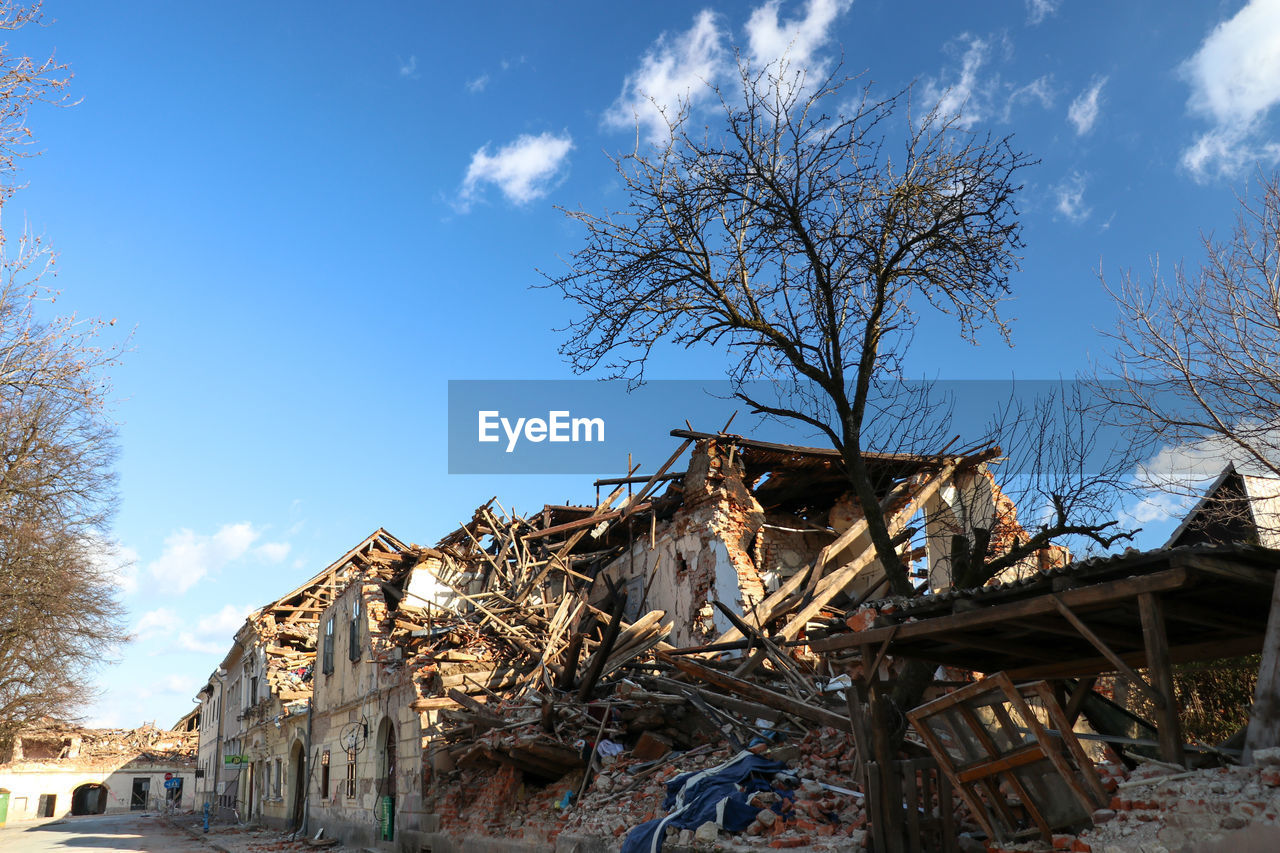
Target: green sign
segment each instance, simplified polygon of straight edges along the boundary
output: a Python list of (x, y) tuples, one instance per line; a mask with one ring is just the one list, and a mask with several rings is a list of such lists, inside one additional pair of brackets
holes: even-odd
[(238, 767), (250, 763), (250, 757), (246, 755), (232, 755), (224, 755), (224, 767)]

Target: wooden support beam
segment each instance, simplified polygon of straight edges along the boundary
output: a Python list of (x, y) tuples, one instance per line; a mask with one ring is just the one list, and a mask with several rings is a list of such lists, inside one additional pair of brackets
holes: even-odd
[(674, 657), (658, 651), (657, 657), (689, 676), (756, 702), (770, 706), (804, 720), (836, 728), (843, 731), (849, 729), (850, 723), (848, 718), (816, 705), (800, 701), (760, 686), (752, 682), (742, 680), (686, 659)]
[(1276, 573), (1275, 569), (1265, 569), (1206, 554), (1181, 554), (1181, 561), (1199, 571), (1215, 576), (1249, 584), (1270, 590), (1273, 586)]
[(1156, 703), (1157, 733), (1162, 760), (1185, 766), (1185, 756), (1177, 706), (1175, 700), (1172, 667), (1169, 654), (1168, 639), (1160, 599), (1153, 593), (1147, 592), (1138, 596), (1148, 668), (1162, 701)]
[[(953, 473), (956, 467), (956, 459), (942, 465), (941, 469), (917, 486), (917, 491), (911, 495), (911, 481), (900, 484), (881, 504), (882, 511), (887, 511), (898, 499), (909, 498), (911, 513), (928, 501)], [(784, 582), (778, 590), (768, 596), (745, 615), (747, 621), (761, 627), (774, 619), (774, 612), (805, 585), (809, 574), (801, 570)], [(866, 532), (865, 519), (854, 524), (823, 549), (815, 563), (815, 567), (839, 554)], [(870, 547), (848, 566), (858, 565), (851, 573), (842, 568), (839, 574), (851, 577), (875, 559), (874, 548)], [(822, 598), (833, 587), (828, 578), (823, 578), (816, 591), (817, 598), (821, 603), (814, 607), (812, 599), (809, 604), (815, 614), (835, 594)], [(721, 634), (714, 642), (719, 643), (740, 639), (744, 636), (735, 627)], [(989, 451), (969, 460), (975, 463), (989, 459)], [(849, 583), (847, 578), (834, 592), (839, 592)], [(910, 518), (910, 514), (903, 518), (903, 527)], [(786, 639), (795, 639), (796, 631)], [(891, 527), (891, 534), (898, 532)]]
[(1063, 708), (1064, 715), (1069, 725), (1074, 726), (1082, 710), (1084, 703), (1098, 680), (1097, 677), (1088, 677), (1079, 680)]
[[(1096, 625), (1091, 626), (1094, 633), (1113, 647), (1121, 647), (1127, 650), (1135, 650), (1142, 647), (1140, 632), (1135, 628), (1130, 632), (1110, 628), (1100, 627)], [(1068, 637), (1079, 638), (1079, 631), (1068, 625), (1059, 625), (1047, 620), (1019, 619), (1011, 623), (1031, 633), (1045, 633)]]
[(1173, 622), (1190, 624), (1222, 632), (1240, 635), (1252, 635), (1256, 630), (1248, 625), (1243, 625), (1233, 619), (1233, 615), (1207, 609), (1185, 601), (1167, 601), (1161, 601), (1166, 623)]
[[(1146, 681), (1098, 636), (1056, 595), (1051, 595), (1052, 600), (1059, 613), (1108, 660), (1137, 687), (1149, 696), (1158, 709), (1170, 704), (1164, 693)], [(1165, 650), (1167, 658), (1167, 646)]]
[(1267, 623), (1254, 701), (1250, 716), (1242, 761), (1246, 764), (1252, 763), (1252, 753), (1259, 749), (1280, 746), (1280, 683), (1280, 573), (1277, 573), (1273, 586), (1270, 611)]
[(971, 632), (954, 634), (947, 639), (958, 647), (971, 648), (1001, 654), (1008, 654), (1011, 648), (1017, 648), (1019, 654), (1023, 657), (1045, 661), (1046, 663), (1060, 661), (1062, 657), (1061, 652), (1010, 639), (976, 636)]
[(602, 641), (592, 658), (588, 669), (578, 687), (578, 698), (580, 702), (588, 702), (597, 682), (602, 675), (608, 658), (621, 631), (622, 615), (626, 607), (627, 595), (625, 590), (619, 590)]
[[(1057, 608), (1048, 594), (1002, 604), (979, 607), (973, 610), (925, 618), (909, 623), (903, 623), (895, 641), (900, 643), (911, 639), (941, 636), (952, 630), (972, 630), (1009, 621), (1042, 616), (1055, 612)], [(1055, 596), (1068, 606), (1085, 608), (1104, 602), (1131, 598), (1144, 591), (1160, 591), (1187, 586), (1192, 573), (1187, 568), (1178, 567), (1154, 573), (1057, 592)], [(835, 635), (810, 643), (814, 651), (833, 651), (865, 644), (882, 642), (891, 628), (885, 627)]]
[[(856, 576), (877, 559), (875, 547), (869, 547), (854, 560), (819, 582), (815, 593), (789, 620), (779, 633), (780, 638), (787, 641), (794, 640), (831, 600), (848, 586)], [(888, 521), (890, 536), (896, 536), (916, 512), (949, 481), (957, 466), (957, 461), (953, 459), (915, 488), (904, 495), (905, 502)], [(867, 523), (863, 520), (850, 527), (846, 533), (825, 548), (815, 564), (815, 573), (829, 556), (836, 556), (845, 546), (838, 543), (861, 526), (864, 530)], [(761, 651), (749, 658), (737, 671), (737, 675), (746, 675), (763, 660), (765, 652)], [(849, 542), (856, 540), (855, 536), (849, 538)]]
[[(1211, 660), (1257, 653), (1262, 647), (1262, 637), (1238, 637), (1171, 647), (1169, 651), (1171, 663)], [(1084, 676), (1113, 671), (1111, 663), (1105, 658), (1097, 657), (1065, 661), (1059, 664), (1034, 664), (1004, 670), (1014, 681)], [(1146, 666), (1146, 651), (1137, 651), (1121, 655), (1122, 659), (1132, 667)], [(963, 667), (963, 663), (951, 663)]]
[(693, 443), (693, 439), (686, 439), (665, 463), (647, 480), (642, 488), (623, 505), (620, 518), (624, 519), (648, 505), (641, 503), (650, 493), (666, 472)]

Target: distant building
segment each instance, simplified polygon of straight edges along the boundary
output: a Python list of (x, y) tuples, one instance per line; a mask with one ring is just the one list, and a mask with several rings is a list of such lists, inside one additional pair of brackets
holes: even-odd
[(88, 729), (48, 720), (17, 735), (8, 753), (0, 754), (0, 788), (10, 790), (7, 822), (82, 814), (103, 814), (160, 809), (189, 810), (194, 804), (197, 738), (195, 731), (167, 731), (148, 725), (132, 730)]
[(1272, 548), (1280, 548), (1280, 478), (1241, 474), (1229, 463), (1172, 534), (1165, 547), (1205, 544), (1240, 543), (1254, 544)]

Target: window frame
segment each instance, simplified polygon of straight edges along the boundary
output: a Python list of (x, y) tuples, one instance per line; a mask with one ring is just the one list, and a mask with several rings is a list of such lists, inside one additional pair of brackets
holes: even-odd
[(356, 763), (357, 753), (354, 747), (347, 748), (346, 793), (347, 799), (354, 799), (356, 795)]
[(325, 629), (325, 634), (323, 640), (323, 649), (322, 672), (326, 675), (332, 674), (334, 670), (333, 658), (334, 656), (334, 638), (335, 618), (331, 615), (326, 622)]
[(357, 662), (361, 660), (362, 654), (359, 624), (362, 609), (360, 597), (357, 593), (354, 597), (349, 628), (348, 649), (350, 661)]

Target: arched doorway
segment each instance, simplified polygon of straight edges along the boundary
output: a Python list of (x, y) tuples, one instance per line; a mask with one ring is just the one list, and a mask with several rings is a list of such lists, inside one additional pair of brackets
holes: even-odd
[(106, 809), (108, 793), (107, 787), (103, 785), (94, 783), (85, 783), (73, 789), (71, 815), (85, 815), (104, 814)]
[(384, 719), (380, 727), (378, 740), (380, 777), (378, 781), (379, 795), (378, 816), (382, 840), (389, 841), (394, 840), (394, 832), (396, 793), (395, 779), (396, 769), (396, 741), (394, 724), (388, 719)]
[(295, 740), (290, 753), (290, 777), (293, 788), (292, 826), (299, 828), (302, 824), (303, 814), (307, 791), (307, 780), (306, 753), (300, 740)]

